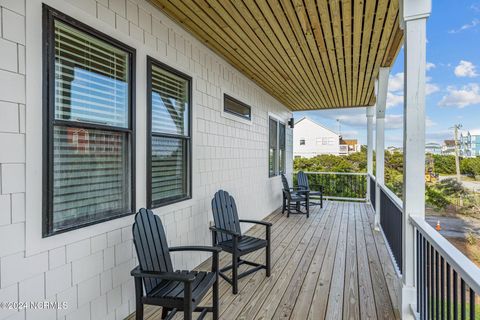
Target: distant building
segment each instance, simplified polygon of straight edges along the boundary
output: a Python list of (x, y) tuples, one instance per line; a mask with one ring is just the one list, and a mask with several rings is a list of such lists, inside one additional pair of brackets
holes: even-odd
[(455, 140), (444, 140), (444, 142), (442, 146), (442, 150), (441, 151), (442, 155), (455, 155)]
[(391, 146), (386, 148), (387, 152), (388, 152), (392, 154), (397, 152), (399, 153), (403, 153), (403, 149), (404, 148), (400, 147)]
[(460, 156), (465, 157), (473, 157), (480, 156), (480, 135), (471, 135), (470, 132), (466, 132), (468, 133), (463, 133), (460, 135), (459, 144), (459, 150)]
[(331, 130), (317, 123), (306, 117), (296, 121), (293, 132), (293, 154), (295, 158), (301, 157), (310, 158), (319, 155), (326, 154), (339, 155), (340, 138), (338, 134)]
[(438, 155), (442, 154), (442, 147), (440, 144), (436, 143), (426, 143), (425, 148), (425, 153), (433, 154)]
[(339, 154), (342, 155), (348, 155), (355, 152), (359, 152), (361, 149), (361, 145), (359, 144), (357, 139), (344, 139), (340, 136)]

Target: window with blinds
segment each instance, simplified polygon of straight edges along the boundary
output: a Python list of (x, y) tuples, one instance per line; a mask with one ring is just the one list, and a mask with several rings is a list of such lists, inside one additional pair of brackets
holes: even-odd
[(279, 135), (278, 133), (279, 139), (279, 171), (280, 175), (285, 173), (286, 159), (286, 127), (284, 123), (279, 123)]
[(47, 43), (44, 58), (47, 72), (45, 76), (48, 97), (45, 104), (46, 126), (45, 175), (48, 187), (45, 191), (44, 236), (50, 235), (130, 214), (134, 212), (132, 191), (133, 185), (132, 137), (131, 72), (134, 56), (134, 49), (122, 45), (107, 36), (93, 31), (88, 27), (46, 6), (44, 13)]
[(148, 199), (149, 207), (157, 207), (191, 198), (191, 138), (190, 134), (191, 90), (191, 78), (153, 59), (148, 56), (147, 76), (148, 86), (149, 141), (147, 147), (149, 160), (147, 181)]
[(278, 131), (277, 133), (278, 127), (278, 123), (275, 119), (271, 118), (269, 118), (269, 176), (271, 177), (277, 175), (278, 143)]

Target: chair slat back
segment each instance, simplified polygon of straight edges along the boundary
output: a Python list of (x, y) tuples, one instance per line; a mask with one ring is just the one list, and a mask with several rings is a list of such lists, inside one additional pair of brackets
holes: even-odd
[(298, 187), (304, 189), (309, 190), (309, 184), (307, 176), (303, 171), (299, 171), (297, 175), (297, 181)]
[(289, 186), (288, 181), (283, 173), (282, 175), (281, 173), (281, 178), (283, 186), (283, 191), (285, 195), (289, 198), (291, 198), (291, 191)]
[[(223, 190), (218, 190), (215, 194), (214, 198), (212, 200), (212, 210), (214, 219), (215, 227), (231, 231), (237, 232), (241, 234), (241, 230), (239, 220), (238, 213), (234, 198), (230, 196), (228, 192)], [(218, 233), (217, 238), (219, 242), (227, 241), (233, 238), (232, 236), (222, 233)]]
[[(173, 268), (164, 229), (160, 218), (150, 210), (142, 208), (135, 216), (135, 221), (132, 228), (133, 235), (133, 239), (140, 267), (142, 271), (150, 271), (173, 272)], [(144, 283), (145, 289), (147, 293), (160, 283), (161, 280), (150, 278), (145, 278)]]

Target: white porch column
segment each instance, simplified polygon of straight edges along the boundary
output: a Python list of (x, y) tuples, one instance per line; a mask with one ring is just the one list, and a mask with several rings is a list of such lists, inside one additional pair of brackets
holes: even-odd
[(426, 66), (426, 22), (431, 10), (431, 0), (400, 0), (400, 9), (401, 25), (404, 30), (404, 71), (405, 75), (404, 86), (404, 163), (403, 204), (403, 272), (402, 301), (401, 310), (403, 319), (413, 319), (412, 306), (416, 304), (415, 280), (415, 238), (414, 229), (408, 220), (411, 215), (424, 216), (425, 212), (425, 182), (424, 178), (425, 148), (425, 98)]
[(379, 71), (377, 88), (376, 111), (376, 167), (375, 178), (376, 176), (376, 194), (375, 223), (376, 228), (380, 225), (380, 185), (384, 185), (384, 175), (385, 131), (385, 116), (386, 102), (388, 87), (388, 81), (390, 69), (381, 67)]
[[(367, 172), (369, 175), (373, 175), (373, 119), (375, 108), (373, 107), (366, 107), (367, 127)], [(370, 187), (370, 183), (371, 181), (369, 177), (367, 177), (367, 201), (370, 201), (372, 195), (370, 193), (371, 188)]]

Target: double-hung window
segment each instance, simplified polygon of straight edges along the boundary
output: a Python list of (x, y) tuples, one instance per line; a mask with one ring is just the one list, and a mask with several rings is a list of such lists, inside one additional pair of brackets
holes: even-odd
[(133, 151), (134, 135), (134, 73), (132, 69), (135, 64), (135, 50), (79, 22), (44, 5), (44, 129), (44, 199), (43, 235), (47, 236), (134, 213), (133, 175), (134, 169)]
[(153, 59), (148, 56), (147, 67), (148, 142), (147, 149), (147, 199), (149, 207), (156, 207), (181, 201), (191, 198), (191, 77), (173, 69)]
[(275, 176), (279, 174), (285, 173), (286, 159), (286, 128), (285, 124), (271, 117), (269, 119), (269, 177)]

